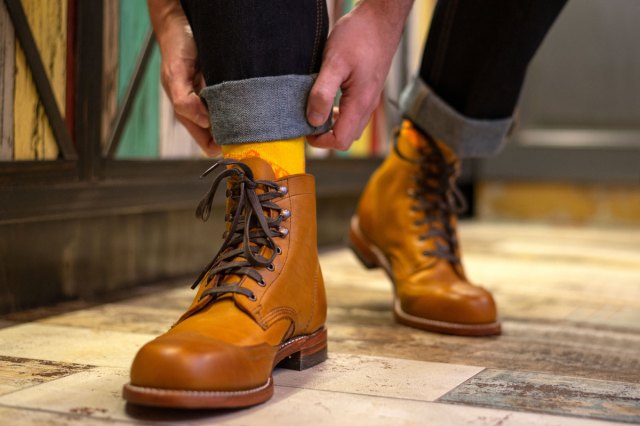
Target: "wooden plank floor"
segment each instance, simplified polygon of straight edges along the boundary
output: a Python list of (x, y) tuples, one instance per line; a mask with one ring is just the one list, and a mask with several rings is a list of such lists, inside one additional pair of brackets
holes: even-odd
[(128, 298), (96, 306), (74, 305), (70, 312), (61, 307), (23, 313), (0, 319), (0, 424), (49, 424), (136, 424), (150, 421), (170, 424), (208, 424), (215, 421), (230, 424), (347, 424), (594, 425), (616, 423), (640, 423), (640, 229), (588, 229), (531, 225), (466, 223), (460, 228), (468, 275), (494, 292), (503, 322), (504, 335), (490, 338), (466, 338), (428, 333), (396, 324), (392, 318), (390, 285), (382, 271), (365, 271), (347, 249), (326, 250), (321, 256), (329, 302), (330, 360), (306, 372), (275, 371), (276, 395), (272, 401), (252, 409), (229, 412), (183, 412), (146, 410), (123, 404), (119, 388), (127, 381), (129, 363), (140, 345), (167, 329), (192, 299), (188, 281), (149, 287)]

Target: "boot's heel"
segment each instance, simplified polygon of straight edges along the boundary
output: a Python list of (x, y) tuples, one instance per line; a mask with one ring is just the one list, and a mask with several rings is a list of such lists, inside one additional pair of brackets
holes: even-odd
[(300, 350), (291, 354), (278, 363), (278, 366), (286, 369), (301, 371), (312, 367), (325, 361), (328, 357), (327, 346), (327, 334), (326, 329), (323, 329), (310, 336), (304, 343)]
[(351, 220), (349, 232), (350, 247), (356, 256), (367, 269), (374, 269), (380, 267), (377, 257), (371, 250), (366, 242), (360, 233), (358, 217), (354, 215)]

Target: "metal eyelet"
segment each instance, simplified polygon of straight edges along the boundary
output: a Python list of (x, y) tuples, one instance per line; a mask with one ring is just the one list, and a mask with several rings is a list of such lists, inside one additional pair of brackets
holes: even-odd
[(281, 255), (282, 253), (282, 249), (278, 246), (276, 246), (276, 250), (275, 251), (277, 255)]
[(290, 210), (286, 209), (284, 209), (280, 212), (280, 216), (285, 220), (291, 217), (291, 213)]
[(266, 268), (267, 270), (272, 272), (275, 271), (275, 265), (274, 267), (273, 263), (269, 263), (271, 264), (268, 264)]
[(278, 231), (281, 235), (281, 237), (285, 237), (289, 234), (289, 230), (287, 228), (283, 227), (279, 227)]
[(279, 192), (283, 195), (289, 194), (288, 193), (288, 188), (285, 186), (281, 186), (278, 188), (278, 192)]
[(264, 279), (262, 279), (258, 281), (257, 282), (260, 287), (265, 287), (266, 285), (266, 281), (265, 283)]
[(248, 296), (248, 299), (251, 301), (256, 301), (257, 299), (255, 295), (256, 294), (250, 294), (252, 295)]

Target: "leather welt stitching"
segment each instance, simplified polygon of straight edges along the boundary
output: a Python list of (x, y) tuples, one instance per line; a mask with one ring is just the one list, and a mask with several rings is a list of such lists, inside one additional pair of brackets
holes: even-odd
[(162, 389), (129, 385), (131, 388), (144, 390), (145, 393), (150, 393), (162, 395), (183, 395), (185, 394), (197, 396), (233, 395), (238, 395), (249, 394), (264, 390), (271, 385), (271, 378), (269, 378), (265, 384), (253, 389), (241, 391), (205, 391), (183, 390)]

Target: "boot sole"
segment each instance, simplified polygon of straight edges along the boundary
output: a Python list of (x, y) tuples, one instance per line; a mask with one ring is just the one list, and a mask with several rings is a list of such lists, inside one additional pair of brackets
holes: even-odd
[[(252, 389), (232, 391), (213, 391), (179, 390), (136, 386), (129, 383), (123, 386), (123, 398), (130, 403), (143, 406), (186, 409), (224, 409), (248, 407), (262, 403), (271, 398), (273, 394), (273, 379), (271, 375), (265, 384)], [(313, 367), (327, 359), (327, 332), (324, 328), (310, 335), (295, 337), (281, 345), (274, 360), (274, 368), (279, 367), (300, 371)]]
[[(433, 320), (415, 316), (405, 312), (402, 309), (400, 301), (395, 295), (394, 290), (394, 299), (393, 310), (396, 321), (405, 325), (424, 330), (446, 334), (465, 336), (489, 336), (501, 334), (501, 324), (499, 321), (483, 324), (468, 324), (456, 323)], [(395, 281), (390, 263), (382, 251), (365, 238), (360, 230), (358, 216), (354, 215), (351, 220), (349, 234), (350, 247), (362, 264), (368, 269), (382, 268), (386, 273), (395, 288)]]

